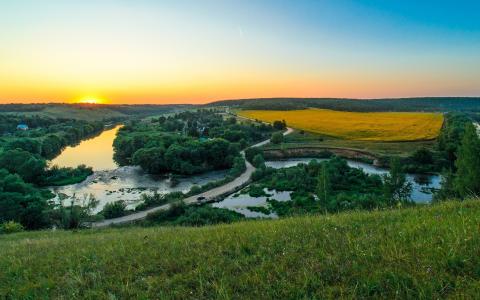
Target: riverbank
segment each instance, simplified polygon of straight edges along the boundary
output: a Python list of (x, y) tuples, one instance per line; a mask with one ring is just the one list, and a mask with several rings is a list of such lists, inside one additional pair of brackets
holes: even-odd
[[(245, 159), (245, 170), (242, 174), (231, 181), (226, 183), (223, 185), (195, 195), (186, 198), (182, 200), (185, 204), (189, 205), (214, 201), (220, 198), (236, 192), (247, 185), (250, 181), (251, 176), (256, 168)], [(160, 206), (151, 208), (147, 210), (133, 213), (122, 217), (96, 222), (91, 224), (92, 227), (102, 227), (130, 222), (143, 219), (149, 214), (161, 210), (166, 210), (172, 207), (172, 203), (168, 203)], [(270, 142), (270, 139), (268, 139), (251, 146), (251, 148), (260, 147)], [(287, 135), (294, 131), (292, 130), (294, 129), (289, 128), (282, 134)], [(246, 154), (243, 150), (241, 153), (244, 159)]]

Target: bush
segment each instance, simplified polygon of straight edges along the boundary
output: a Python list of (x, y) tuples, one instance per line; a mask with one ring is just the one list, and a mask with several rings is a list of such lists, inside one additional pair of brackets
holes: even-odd
[(104, 207), (101, 213), (106, 219), (109, 219), (124, 216), (125, 214), (126, 203), (123, 201), (116, 201), (118, 202), (107, 203)]
[(279, 144), (283, 142), (284, 138), (283, 134), (278, 132), (273, 134), (272, 133), (271, 142), (271, 143), (275, 144)]
[(277, 120), (273, 122), (273, 125), (274, 129), (278, 130), (282, 130), (286, 129), (286, 124), (285, 120), (281, 121)]
[(262, 154), (257, 154), (253, 159), (252, 164), (257, 168), (265, 168), (265, 160)]
[(24, 228), (21, 224), (14, 221), (7, 221), (9, 222), (4, 222), (4, 223), (0, 225), (0, 234), (8, 234), (13, 233), (20, 232), (24, 230)]

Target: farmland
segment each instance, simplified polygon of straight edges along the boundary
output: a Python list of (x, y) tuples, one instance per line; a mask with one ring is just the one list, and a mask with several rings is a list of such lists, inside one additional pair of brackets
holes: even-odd
[(443, 123), (443, 115), (438, 113), (384, 112), (378, 112), (366, 113), (337, 111), (322, 109), (307, 109), (303, 110), (280, 111), (258, 110), (248, 110), (240, 111), (239, 115), (249, 118), (256, 119), (267, 122), (272, 122), (276, 120), (285, 120), (290, 127), (329, 136), (348, 140), (361, 141), (387, 142), (402, 141), (422, 141), (435, 139), (438, 135)]

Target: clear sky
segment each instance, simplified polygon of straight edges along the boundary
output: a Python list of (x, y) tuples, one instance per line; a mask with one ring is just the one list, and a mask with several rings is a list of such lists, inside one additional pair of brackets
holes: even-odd
[(220, 99), (270, 97), (341, 97), (364, 98), (421, 96), (480, 96), (480, 1), (362, 0), (357, 1), (331, 0), (304, 1), (260, 0), (251, 1), (207, 0), (173, 0), (169, 1), (125, 0), (89, 0), (75, 1), (53, 0), (0, 0), (0, 102), (68, 102), (89, 99), (101, 99), (109, 103), (199, 103)]

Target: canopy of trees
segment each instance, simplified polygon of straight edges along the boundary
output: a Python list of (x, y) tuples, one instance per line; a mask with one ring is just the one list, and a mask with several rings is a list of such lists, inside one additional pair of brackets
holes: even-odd
[(271, 126), (263, 124), (242, 124), (237, 122), (235, 118), (231, 117), (226, 118), (212, 110), (199, 110), (195, 112), (190, 111), (184, 112), (168, 117), (153, 118), (151, 122), (134, 122), (122, 128), (114, 142), (114, 159), (121, 165), (135, 164), (140, 166), (149, 173), (158, 174), (170, 172), (178, 174), (190, 174), (199, 173), (211, 170), (231, 168), (234, 163), (235, 157), (239, 157), (241, 149), (254, 142), (267, 138), (274, 130)]

